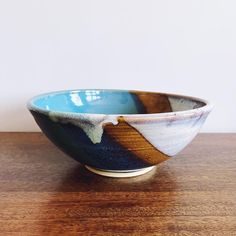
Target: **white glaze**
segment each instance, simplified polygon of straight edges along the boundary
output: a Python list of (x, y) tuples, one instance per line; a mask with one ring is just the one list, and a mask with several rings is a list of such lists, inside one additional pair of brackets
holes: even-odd
[(147, 141), (148, 141), (156, 148), (160, 151), (169, 156), (173, 156), (175, 155), (191, 142), (198, 132), (202, 124), (204, 123), (205, 118), (204, 116), (199, 119), (199, 117), (192, 118), (185, 120), (168, 121), (140, 123), (137, 122), (127, 121), (128, 123), (144, 136)]
[(65, 123), (69, 123), (74, 125), (77, 126), (82, 129), (94, 144), (99, 143), (100, 143), (102, 138), (103, 132), (103, 128), (106, 124), (111, 123), (114, 125), (118, 125), (118, 121), (116, 116), (106, 115), (101, 115), (94, 117), (93, 115), (87, 114), (81, 114), (71, 115), (64, 116), (59, 118), (57, 114), (57, 113), (50, 112), (49, 115), (50, 119), (56, 122), (59, 121)]
[(169, 101), (173, 112), (180, 111), (184, 111), (193, 109), (201, 107), (200, 103), (189, 99), (181, 98), (169, 96), (168, 99)]

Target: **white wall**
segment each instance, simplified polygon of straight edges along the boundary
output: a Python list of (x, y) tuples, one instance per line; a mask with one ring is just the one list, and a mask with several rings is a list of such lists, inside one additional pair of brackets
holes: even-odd
[(139, 89), (180, 93), (197, 96), (211, 100), (215, 105), (215, 109), (209, 117), (203, 129), (208, 132), (236, 132), (236, 1), (232, 0), (152, 0), (63, 0), (0, 0), (0, 131), (30, 131), (39, 130), (24, 105), (29, 98), (39, 93), (70, 88), (110, 88)]

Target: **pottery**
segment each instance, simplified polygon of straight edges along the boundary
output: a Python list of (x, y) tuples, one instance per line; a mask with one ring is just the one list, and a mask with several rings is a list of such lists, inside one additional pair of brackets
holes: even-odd
[(157, 165), (162, 162), (167, 160), (178, 153), (191, 142), (196, 135), (212, 109), (212, 105), (208, 101), (201, 99), (187, 96), (152, 92), (139, 91), (117, 90), (87, 89), (85, 90), (74, 90), (53, 92), (37, 96), (31, 99), (28, 103), (28, 107), (38, 125), (44, 133), (56, 146), (83, 165), (89, 170), (97, 174), (112, 177), (128, 177), (140, 175), (150, 171)]

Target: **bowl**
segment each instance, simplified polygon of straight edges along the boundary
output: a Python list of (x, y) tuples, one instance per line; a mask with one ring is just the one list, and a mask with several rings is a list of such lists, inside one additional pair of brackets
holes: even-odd
[(34, 97), (28, 103), (28, 108), (32, 114), (36, 122), (47, 137), (59, 148), (64, 152), (82, 164), (89, 170), (100, 175), (114, 177), (126, 177), (137, 176), (148, 172), (160, 163), (167, 160), (178, 153), (191, 142), (196, 135), (212, 109), (212, 105), (208, 101), (198, 98), (188, 96), (156, 92), (121, 90), (87, 89), (73, 90), (52, 92)]

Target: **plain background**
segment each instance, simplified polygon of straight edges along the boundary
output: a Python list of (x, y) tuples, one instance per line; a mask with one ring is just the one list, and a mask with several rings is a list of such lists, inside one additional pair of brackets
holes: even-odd
[(38, 129), (33, 119), (27, 110), (25, 104), (28, 99), (37, 94), (50, 91), (77, 88), (111, 88), (147, 90), (178, 93), (196, 96), (211, 100), (215, 106), (214, 110), (210, 115), (202, 131), (207, 132), (236, 132), (236, 17), (236, 1), (222, 0), (164, 0), (160, 1), (154, 0), (83, 0), (44, 0), (0, 0), (0, 115), (0, 131), (34, 131)]

